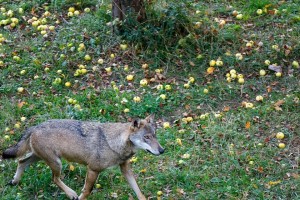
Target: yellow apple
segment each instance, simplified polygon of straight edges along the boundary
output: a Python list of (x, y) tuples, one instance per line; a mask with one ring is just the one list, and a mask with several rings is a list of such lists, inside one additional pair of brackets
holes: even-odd
[(107, 67), (106, 69), (105, 67), (105, 71), (108, 73), (112, 72), (112, 71), (111, 67)]
[(172, 89), (171, 85), (165, 85), (165, 89), (166, 91), (170, 91)]
[(20, 75), (25, 75), (26, 74), (26, 70), (21, 70), (20, 73)]
[(140, 82), (141, 87), (142, 86), (146, 86), (148, 83), (147, 79), (142, 79)]
[(142, 68), (145, 69), (147, 69), (149, 67), (148, 64), (142, 64)]
[(195, 82), (195, 78), (193, 77), (189, 77), (189, 81), (190, 83), (194, 83)]
[(133, 99), (134, 102), (137, 103), (141, 101), (141, 98), (137, 96), (136, 95)]
[(99, 59), (98, 59), (97, 63), (102, 65), (104, 62), (105, 61), (101, 58)]
[(284, 143), (280, 143), (279, 142), (278, 147), (282, 149), (285, 148), (286, 145)]
[(265, 76), (266, 75), (266, 71), (262, 69), (262, 70), (259, 71), (260, 76)]
[(165, 128), (170, 128), (170, 123), (168, 122), (164, 122), (163, 125), (164, 128), (167, 129)]
[(86, 61), (90, 61), (91, 60), (91, 56), (87, 54), (87, 56), (86, 54), (84, 58)]
[(71, 85), (71, 83), (70, 82), (66, 82), (65, 85), (66, 87), (70, 87)]
[(211, 60), (209, 63), (210, 66), (212, 67), (216, 65), (216, 61), (215, 60)]
[(134, 75), (127, 75), (127, 78), (126, 76), (127, 81), (132, 81), (134, 77)]
[(20, 93), (24, 92), (24, 88), (23, 87), (19, 87), (18, 86), (17, 91)]
[(74, 15), (74, 13), (72, 12), (68, 12), (67, 16), (68, 14), (68, 17), (73, 17)]
[(184, 83), (184, 88), (188, 89), (190, 86), (187, 82), (185, 85)]
[(73, 7), (69, 7), (68, 10), (68, 12), (70, 12), (74, 13), (75, 12), (75, 8)]
[(90, 8), (85, 8), (84, 11), (85, 13), (89, 13), (90, 12)]
[(261, 9), (259, 9), (255, 12), (259, 15), (261, 15), (263, 12), (263, 10)]
[(234, 10), (232, 13), (233, 16), (237, 16), (238, 15), (238, 11)]
[(292, 64), (292, 66), (298, 69), (299, 68), (299, 64), (298, 61), (293, 61)]
[(244, 78), (239, 78), (238, 81), (239, 82), (237, 83), (244, 84), (245, 81)]
[(5, 135), (4, 138), (6, 140), (10, 140), (10, 136), (9, 135)]
[(256, 97), (256, 101), (263, 101), (263, 96), (259, 95), (257, 96)]
[(160, 97), (161, 99), (165, 100), (166, 99), (166, 95), (165, 94), (161, 94)]
[(216, 61), (216, 66), (223, 66), (223, 61), (219, 60)]
[(162, 90), (163, 89), (163, 85), (160, 84), (156, 86), (157, 91), (158, 90)]
[(279, 131), (276, 135), (276, 138), (281, 140), (282, 139), (285, 137), (284, 133), (280, 132)]
[(192, 122), (194, 120), (192, 119), (194, 118), (190, 117), (185, 118), (187, 119), (187, 122)]
[(267, 66), (271, 64), (270, 60), (265, 60), (264, 62), (266, 66), (267, 64)]
[(127, 47), (127, 44), (120, 44), (120, 47), (123, 51), (127, 49), (128, 45)]
[(236, 19), (240, 19), (239, 20), (243, 18), (243, 14), (238, 14), (237, 16), (236, 14)]
[(237, 60), (242, 60), (243, 59), (243, 55), (241, 53), (237, 53), (235, 56)]
[(19, 129), (20, 127), (20, 123), (16, 123), (14, 126), (14, 128)]

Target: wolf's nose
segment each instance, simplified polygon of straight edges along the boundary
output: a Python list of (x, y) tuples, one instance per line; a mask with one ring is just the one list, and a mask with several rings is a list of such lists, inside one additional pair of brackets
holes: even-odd
[(162, 148), (160, 148), (159, 151), (160, 154), (163, 154), (165, 150)]

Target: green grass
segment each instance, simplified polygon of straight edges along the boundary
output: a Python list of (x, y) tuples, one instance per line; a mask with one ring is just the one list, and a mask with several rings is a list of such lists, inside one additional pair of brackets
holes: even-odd
[[(14, 17), (19, 20), (15, 28), (3, 24), (4, 20), (12, 18), (0, 11), (0, 33), (5, 38), (0, 47), (0, 152), (17, 142), (24, 129), (52, 118), (68, 118), (106, 122), (125, 122), (134, 117), (142, 117), (155, 112), (158, 125), (158, 140), (167, 151), (158, 158), (141, 151), (137, 155), (138, 161), (132, 164), (139, 185), (145, 195), (151, 199), (157, 199), (157, 191), (163, 191), (162, 199), (299, 199), (299, 147), (300, 143), (299, 112), (299, 67), (292, 66), (293, 61), (300, 62), (300, 18), (299, 1), (225, 1), (221, 0), (196, 2), (185, 0), (179, 4), (175, 1), (160, 1), (147, 5), (147, 21), (140, 24), (131, 19), (124, 22), (120, 35), (113, 34), (111, 26), (110, 1), (39, 1), (10, 1), (0, 0), (0, 7), (14, 11)], [(27, 169), (19, 185), (14, 187), (6, 185), (14, 175), (18, 162), (0, 160), (0, 193), (3, 199), (66, 199), (65, 194), (52, 182), (50, 169), (42, 162)], [(118, 168), (114, 167), (101, 173), (97, 181), (102, 187), (94, 189), (89, 199), (114, 199), (111, 194), (116, 193), (119, 199), (127, 199), (135, 195)], [(73, 163), (75, 169), (71, 172), (68, 161), (64, 161), (63, 181), (79, 194), (84, 183), (86, 167)], [(43, 36), (38, 28), (31, 25), (30, 18), (35, 17), (41, 20), (46, 10), (50, 12), (45, 25), (56, 27), (54, 31), (46, 30), (47, 36)], [(238, 84), (237, 79), (227, 82), (225, 75), (233, 69), (243, 75), (246, 83)], [(282, 77), (276, 77), (274, 71), (268, 69), (265, 59), (282, 67)], [(223, 60), (223, 66), (216, 66), (212, 74), (207, 73), (210, 60)], [(81, 12), (78, 16), (68, 17), (68, 9), (71, 5)], [(73, 75), (80, 65), (86, 65), (87, 74)], [(240, 21), (231, 14), (235, 10), (244, 15)], [(284, 132), (285, 138), (281, 140), (275, 138), (277, 132)], [(140, 79), (148, 79), (148, 86), (140, 87)], [(195, 82), (189, 84), (189, 89), (183, 86), (194, 76)], [(163, 122), (171, 122), (171, 128), (163, 128)], [(267, 9), (261, 16), (256, 13), (257, 9)], [(255, 100), (259, 94), (265, 99), (260, 103)], [(134, 75), (133, 81), (125, 80), (128, 74)], [(253, 103), (253, 108), (245, 108), (245, 102)], [(261, 69), (266, 70), (267, 76), (258, 75)], [(238, 52), (244, 56), (242, 60), (235, 59)], [(134, 96), (139, 96), (142, 102), (133, 102)], [(92, 57), (91, 62), (84, 59), (86, 53)], [(193, 122), (185, 123), (186, 117), (193, 117)], [(282, 149), (277, 147), (281, 141), (287, 146)], [(121, 50), (120, 44), (127, 44), (127, 50)], [(246, 47), (246, 42), (253, 41), (253, 47)], [(86, 7), (92, 8), (90, 13), (84, 13)], [(83, 43), (85, 47), (79, 52), (78, 47)], [(146, 70), (141, 67), (146, 63), (150, 66)], [(219, 24), (220, 19), (227, 22), (223, 26)], [(66, 87), (64, 82), (70, 82), (72, 87)], [(24, 9), (24, 13), (17, 13), (20, 7)], [(272, 49), (272, 45), (278, 45), (279, 50)], [(171, 85), (172, 89), (167, 91), (165, 85)], [(156, 87), (160, 84), (164, 86), (160, 91)], [(167, 99), (161, 99), (160, 94), (165, 94)], [(100, 58), (104, 60), (103, 64), (97, 63)], [(21, 87), (25, 88), (23, 92), (16, 91)], [(78, 103), (69, 103), (70, 98)], [(112, 73), (106, 71), (109, 66)], [(123, 112), (127, 107), (130, 112)], [(183, 145), (178, 145), (179, 138)], [(163, 70), (158, 74), (157, 69)]]

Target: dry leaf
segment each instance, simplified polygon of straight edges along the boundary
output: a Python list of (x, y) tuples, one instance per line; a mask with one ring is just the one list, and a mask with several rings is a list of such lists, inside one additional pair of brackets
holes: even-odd
[(245, 128), (248, 129), (252, 126), (251, 125), (250, 121), (247, 121), (245, 125)]
[(212, 74), (214, 72), (215, 68), (213, 67), (208, 67), (207, 69), (207, 73), (210, 74)]
[(282, 111), (282, 108), (278, 106), (276, 106), (274, 107), (276, 111)]
[(190, 61), (189, 64), (194, 67), (195, 66), (194, 62)]
[(269, 185), (271, 186), (276, 185), (282, 182), (279, 180), (277, 181), (269, 181), (268, 184)]
[(280, 100), (278, 101), (274, 104), (274, 107), (277, 112), (278, 111), (282, 111), (282, 108), (279, 106), (282, 106), (284, 104), (284, 100)]
[(280, 106), (284, 104), (284, 100), (280, 100), (278, 101), (273, 105), (276, 106)]
[(292, 173), (291, 176), (296, 179), (299, 179), (300, 175), (299, 177), (299, 174), (295, 173)]
[(17, 105), (20, 110), (23, 106), (24, 106), (26, 102), (22, 101), (23, 102), (18, 103), (18, 105)]
[(257, 168), (258, 172), (263, 173), (264, 171), (263, 172), (263, 167), (260, 166)]
[(186, 194), (185, 193), (183, 189), (179, 188), (176, 189), (177, 193), (178, 193), (182, 195)]
[(273, 65), (269, 65), (268, 68), (269, 69), (276, 72), (282, 72), (282, 67), (281, 66)]
[(225, 106), (223, 109), (224, 112), (227, 112), (231, 109), (230, 108), (229, 106)]

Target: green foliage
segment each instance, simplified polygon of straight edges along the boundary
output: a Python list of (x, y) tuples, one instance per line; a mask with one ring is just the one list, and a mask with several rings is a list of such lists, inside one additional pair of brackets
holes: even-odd
[[(158, 126), (157, 137), (166, 151), (162, 156), (155, 157), (145, 152), (137, 152), (137, 162), (132, 163), (140, 188), (147, 197), (156, 198), (158, 190), (163, 192), (162, 199), (295, 199), (300, 195), (298, 191), (299, 174), (297, 170), (299, 155), (299, 68), (293, 61), (300, 62), (299, 23), (299, 10), (298, 1), (225, 1), (221, 0), (207, 1), (154, 1), (146, 5), (147, 19), (142, 23), (135, 22), (134, 16), (128, 16), (122, 24), (120, 36), (113, 32), (110, 1), (37, 0), (31, 1), (10, 1), (0, 0), (0, 6), (7, 10), (0, 13), (0, 152), (16, 143), (25, 129), (49, 119), (62, 118), (108, 122), (125, 122), (137, 117), (144, 117), (151, 113), (155, 113)], [(66, 199), (65, 194), (52, 182), (50, 169), (42, 162), (27, 169), (19, 186), (13, 187), (6, 185), (15, 172), (17, 162), (0, 160), (0, 193), (2, 199)], [(130, 195), (135, 197), (118, 168), (112, 168), (101, 173), (97, 182), (102, 187), (93, 189), (91, 199), (113, 199), (112, 194), (116, 193), (119, 199), (128, 199)], [(84, 183), (86, 169), (81, 165), (64, 161), (63, 181), (79, 194)], [(282, 76), (277, 78), (265, 59), (282, 70)], [(236, 76), (243, 76), (245, 83), (240, 85), (230, 70), (236, 70)], [(210, 67), (210, 60), (223, 61), (223, 66), (214, 65)], [(68, 15), (69, 7), (74, 7), (78, 15)], [(281, 131), (286, 136), (282, 139), (276, 139), (275, 134)], [(235, 10), (244, 16), (238, 20), (233, 14)], [(12, 18), (19, 20), (15, 27), (10, 26)], [(257, 9), (267, 9), (260, 15), (256, 14)], [(259, 76), (260, 69), (267, 71), (265, 76)], [(13, 17), (7, 16), (8, 9), (13, 11)], [(164, 122), (170, 122), (170, 128), (164, 128)], [(258, 95), (263, 96), (263, 101), (255, 100)], [(278, 147), (279, 142), (287, 146), (283, 149)], [(147, 84), (141, 85), (140, 80), (146, 80)], [(140, 97), (140, 101), (134, 101), (134, 97)], [(37, 27), (31, 22), (39, 21)], [(132, 74), (132, 81), (126, 78)], [(1, 20), (8, 20), (6, 25)], [(18, 12), (21, 7), (24, 13)], [(69, 169), (72, 163), (74, 170)], [(91, 60), (85, 58), (88, 54)]]
[(192, 28), (192, 22), (189, 16), (191, 6), (189, 5), (188, 1), (183, 1), (179, 3), (171, 1), (166, 2), (162, 1), (158, 4), (147, 5), (147, 17), (146, 22), (140, 23), (135, 20), (135, 16), (129, 16), (121, 26), (123, 39), (128, 41), (137, 43), (137, 44), (147, 48), (147, 50), (152, 51), (156, 49), (167, 50), (175, 49), (178, 45), (178, 40), (187, 36), (190, 32)]

